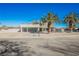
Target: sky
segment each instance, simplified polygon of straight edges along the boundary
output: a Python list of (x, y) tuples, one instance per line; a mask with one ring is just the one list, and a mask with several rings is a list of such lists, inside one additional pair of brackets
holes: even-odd
[[(79, 4), (75, 3), (77, 4), (73, 3), (68, 3), (70, 4), (66, 3), (0, 3), (0, 21), (1, 25), (12, 26), (19, 26), (20, 24), (27, 23), (31, 23), (33, 21), (39, 21), (41, 17), (47, 15), (48, 12), (51, 12), (59, 16), (59, 20), (64, 20), (64, 17), (70, 12), (74, 12), (72, 11), (79, 13)], [(53, 25), (56, 27), (66, 27), (66, 24), (62, 23), (63, 24), (57, 24), (57, 23)]]

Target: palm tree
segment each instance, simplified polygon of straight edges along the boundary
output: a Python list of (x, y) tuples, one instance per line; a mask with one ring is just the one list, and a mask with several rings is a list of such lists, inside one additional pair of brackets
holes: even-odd
[(65, 17), (64, 22), (66, 22), (68, 24), (68, 28), (72, 33), (73, 29), (75, 29), (76, 23), (78, 23), (79, 19), (78, 13), (77, 15), (75, 12), (71, 12), (68, 16)]
[(56, 15), (49, 12), (47, 16), (47, 18), (48, 26), (47, 24), (48, 29), (48, 33), (50, 33), (51, 32), (52, 24), (57, 21), (58, 21), (58, 16), (56, 16)]

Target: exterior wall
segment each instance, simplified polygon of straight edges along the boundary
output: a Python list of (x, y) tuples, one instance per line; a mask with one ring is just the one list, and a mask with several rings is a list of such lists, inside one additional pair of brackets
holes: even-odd
[(19, 29), (6, 29), (8, 30), (3, 29), (1, 30), (0, 31), (1, 32), (19, 32)]
[(23, 32), (38, 32), (38, 28), (34, 27), (36, 28), (32, 27), (26, 27), (21, 29), (23, 29)]
[(21, 32), (38, 32), (40, 27), (40, 25), (38, 24), (21, 24), (20, 27)]

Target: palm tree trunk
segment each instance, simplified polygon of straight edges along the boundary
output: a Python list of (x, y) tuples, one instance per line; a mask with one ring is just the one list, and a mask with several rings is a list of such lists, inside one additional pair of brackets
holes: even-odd
[(73, 28), (72, 29), (71, 27), (70, 32), (73, 32)]
[(70, 24), (69, 25), (70, 32), (73, 32), (73, 24), (72, 23)]
[(48, 33), (52, 32), (51, 31), (51, 28), (49, 26), (48, 28)]
[(51, 31), (51, 28), (52, 22), (48, 22), (48, 33), (52, 32)]

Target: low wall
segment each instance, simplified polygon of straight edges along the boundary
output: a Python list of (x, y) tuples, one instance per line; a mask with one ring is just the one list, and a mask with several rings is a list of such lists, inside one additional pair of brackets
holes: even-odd
[(19, 29), (10, 29), (6, 30), (2, 29), (1, 31), (0, 29), (0, 32), (19, 32)]

